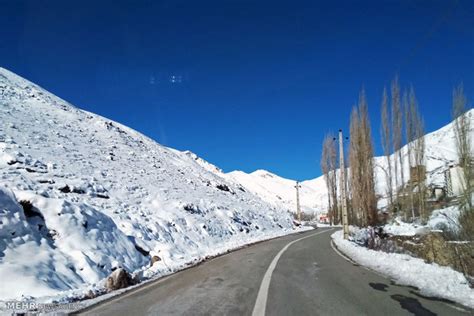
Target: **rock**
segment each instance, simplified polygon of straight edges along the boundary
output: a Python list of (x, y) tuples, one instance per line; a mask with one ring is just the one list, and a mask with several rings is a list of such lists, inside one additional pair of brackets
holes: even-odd
[(198, 206), (196, 206), (193, 204), (187, 204), (183, 206), (184, 210), (192, 214), (202, 214), (202, 210), (200, 210)]
[(105, 286), (109, 292), (110, 291), (128, 287), (129, 286), (134, 284), (130, 275), (126, 270), (122, 268), (117, 268), (119, 269), (114, 270), (107, 279), (106, 282)]
[(135, 249), (139, 252), (144, 256), (149, 256), (149, 251), (146, 250), (139, 246), (140, 245), (135, 244)]
[(23, 208), (25, 216), (25, 217), (29, 218), (37, 216), (38, 217), (40, 217), (44, 222), (44, 218), (42, 214), (34, 207), (30, 201), (26, 200), (20, 200), (19, 203)]
[(156, 255), (152, 256), (151, 261), (150, 267), (151, 266), (153, 266), (155, 262), (157, 262), (161, 261), (161, 258), (159, 256)]
[(90, 290), (84, 295), (83, 299), (92, 299), (98, 296), (91, 290)]
[(59, 188), (59, 192), (60, 191), (64, 193), (70, 193), (71, 191), (70, 187), (68, 185), (64, 185), (66, 186)]
[(223, 191), (230, 192), (230, 190), (228, 186), (224, 184), (219, 184), (215, 187), (218, 189)]

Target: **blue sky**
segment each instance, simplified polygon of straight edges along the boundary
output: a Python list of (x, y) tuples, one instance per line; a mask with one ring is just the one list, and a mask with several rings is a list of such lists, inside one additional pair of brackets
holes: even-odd
[(357, 99), (360, 88), (364, 85), (368, 97), (374, 140), (379, 154), (379, 109), (382, 90), (398, 72), (402, 86), (414, 85), (428, 132), (434, 130), (449, 122), (452, 87), (463, 81), (468, 99), (474, 99), (474, 1), (231, 1), (42, 1), (0, 0), (0, 65), (29, 79), (79, 107), (121, 122), (168, 146), (182, 150), (190, 150), (227, 171), (238, 169), (250, 172), (256, 169), (266, 169), (285, 177), (303, 180), (320, 175), (319, 161), (322, 139), (327, 131), (347, 130), (350, 110)]

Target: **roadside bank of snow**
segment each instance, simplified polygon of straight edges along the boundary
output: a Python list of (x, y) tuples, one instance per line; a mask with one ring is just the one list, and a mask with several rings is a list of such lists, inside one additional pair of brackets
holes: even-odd
[(404, 254), (387, 253), (368, 249), (360, 246), (350, 241), (343, 239), (342, 231), (337, 231), (331, 235), (332, 240), (340, 251), (353, 260), (358, 263), (382, 274), (394, 280), (398, 284), (418, 287), (423, 295), (439, 297), (451, 300), (474, 309), (474, 289), (470, 289), (468, 280), (460, 273), (450, 268), (440, 266), (436, 264), (427, 264), (421, 259)]
[(384, 225), (383, 228), (384, 232), (392, 235), (407, 236), (413, 236), (427, 233), (433, 230), (439, 230), (448, 231), (454, 234), (457, 234), (460, 226), (458, 219), (461, 213), (457, 206), (451, 206), (446, 208), (434, 210), (430, 216), (425, 226), (419, 223), (405, 223), (400, 217), (394, 219), (392, 223)]
[[(25, 313), (34, 310), (40, 314), (48, 314), (52, 313), (57, 314), (77, 312), (96, 304), (141, 287), (145, 287), (165, 277), (197, 265), (208, 260), (256, 243), (262, 242), (292, 234), (301, 233), (315, 229), (310, 226), (300, 226), (292, 230), (282, 231), (276, 231), (269, 234), (262, 234), (258, 236), (252, 236), (246, 240), (244, 239), (229, 241), (213, 249), (209, 248), (205, 254), (187, 261), (164, 263), (151, 267), (146, 277), (138, 284), (126, 288), (120, 289), (110, 292), (101, 292), (102, 286), (106, 279), (102, 280), (96, 285), (74, 290), (61, 292), (55, 295), (38, 297), (24, 297), (20, 300), (0, 301), (0, 315), (10, 315), (11, 312), (20, 313)], [(82, 296), (88, 290), (98, 293), (97, 297), (80, 301), (75, 301)], [(12, 303), (17, 304), (24, 307), (12, 310), (7, 306)], [(149, 273), (154, 269), (156, 273)]]

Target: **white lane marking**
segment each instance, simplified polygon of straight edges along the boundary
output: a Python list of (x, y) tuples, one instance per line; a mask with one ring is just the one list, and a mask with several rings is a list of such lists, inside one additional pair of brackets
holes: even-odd
[(264, 316), (265, 312), (268, 294), (269, 287), (273, 271), (274, 271), (279, 260), (283, 253), (293, 244), (304, 239), (308, 238), (333, 230), (332, 228), (327, 230), (309, 235), (295, 240), (290, 242), (282, 249), (280, 251), (274, 258), (268, 268), (262, 280), (257, 297), (252, 314), (252, 316)]

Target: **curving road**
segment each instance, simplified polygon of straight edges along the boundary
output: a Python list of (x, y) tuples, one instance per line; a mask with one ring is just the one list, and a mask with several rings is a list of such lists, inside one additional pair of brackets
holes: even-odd
[(344, 258), (333, 249), (330, 242), (330, 236), (334, 229), (320, 228), (313, 231), (287, 236), (261, 243), (218, 257), (193, 268), (182, 271), (92, 307), (81, 313), (87, 315), (274, 315), (470, 315), (473, 311), (448, 301), (425, 297), (413, 288), (395, 285), (390, 280), (351, 262)]

